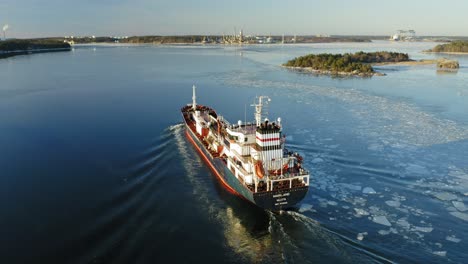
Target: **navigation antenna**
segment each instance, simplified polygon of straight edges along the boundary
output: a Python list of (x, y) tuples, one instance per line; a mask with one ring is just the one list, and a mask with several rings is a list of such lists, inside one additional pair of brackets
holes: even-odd
[(192, 108), (195, 112), (196, 110), (196, 87), (197, 86), (193, 85), (193, 94), (192, 98), (193, 102), (192, 103)]
[(267, 107), (268, 103), (272, 100), (267, 96), (261, 96), (259, 97), (258, 98), (258, 103), (255, 103), (250, 106), (255, 106), (255, 112), (254, 114), (256, 122), (256, 125), (259, 126), (261, 125), (263, 117), (268, 115), (268, 111)]

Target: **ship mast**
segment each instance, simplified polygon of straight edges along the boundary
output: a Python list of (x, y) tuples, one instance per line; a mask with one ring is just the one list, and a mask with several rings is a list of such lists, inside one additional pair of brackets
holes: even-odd
[[(264, 113), (264, 106), (266, 109), (266, 105), (272, 100), (267, 96), (262, 96), (258, 97), (258, 102), (259, 103), (250, 105), (255, 107), (255, 111), (254, 116), (255, 116), (256, 124), (257, 127), (261, 125), (262, 122), (262, 118), (264, 114), (269, 114), (265, 111)], [(263, 100), (268, 100), (264, 102)]]
[(195, 112), (196, 110), (196, 87), (197, 86), (193, 85), (193, 94), (192, 98), (193, 102), (192, 103), (192, 108)]

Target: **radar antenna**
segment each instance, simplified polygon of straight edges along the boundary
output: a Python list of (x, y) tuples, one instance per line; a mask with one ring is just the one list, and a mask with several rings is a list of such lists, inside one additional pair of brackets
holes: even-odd
[(259, 126), (261, 125), (263, 117), (268, 115), (268, 111), (267, 107), (268, 103), (272, 100), (267, 96), (260, 96), (256, 98), (258, 98), (258, 102), (255, 103), (250, 106), (255, 106), (255, 112), (254, 114), (256, 122), (256, 125)]

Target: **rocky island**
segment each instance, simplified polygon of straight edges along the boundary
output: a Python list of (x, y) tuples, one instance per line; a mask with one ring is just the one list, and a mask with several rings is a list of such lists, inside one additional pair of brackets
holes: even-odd
[(429, 50), (425, 50), (424, 52), (433, 53), (459, 53), (468, 54), (468, 41), (455, 41), (450, 43), (438, 45), (433, 48)]
[(371, 65), (371, 64), (394, 63), (405, 62), (410, 61), (408, 54), (382, 51), (378, 52), (361, 52), (363, 51), (352, 54), (351, 53), (339, 54), (311, 54), (304, 56), (298, 57), (287, 62), (282, 66), (289, 68), (299, 70), (304, 70), (319, 74), (323, 74), (337, 76), (354, 76), (369, 77), (375, 75), (385, 75), (375, 71)]
[(0, 41), (0, 59), (18, 55), (47, 52), (68, 51), (72, 50), (70, 44), (64, 42), (59, 40), (49, 39), (12, 39), (10, 40)]

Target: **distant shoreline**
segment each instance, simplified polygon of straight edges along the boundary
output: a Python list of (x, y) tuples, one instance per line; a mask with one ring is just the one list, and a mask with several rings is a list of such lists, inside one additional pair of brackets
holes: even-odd
[(69, 51), (73, 48), (69, 47), (71, 48), (61, 48), (41, 49), (32, 49), (24, 50), (4, 51), (0, 51), (0, 59), (4, 59), (7, 58), (21, 55), (25, 55), (39, 53), (59, 52), (65, 51)]
[(38, 53), (68, 51), (72, 50), (72, 46), (62, 41), (46, 39), (8, 39), (0, 42), (0, 59), (5, 58), (11, 57), (19, 55), (24, 55)]

